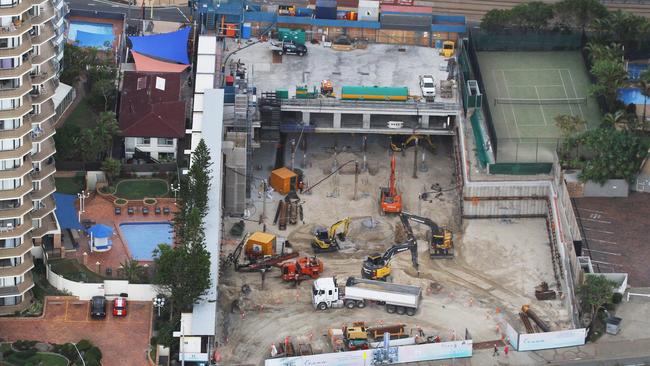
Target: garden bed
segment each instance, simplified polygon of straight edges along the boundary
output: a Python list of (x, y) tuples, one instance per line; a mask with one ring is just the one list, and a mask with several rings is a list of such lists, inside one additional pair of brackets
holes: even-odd
[(63, 259), (59, 260), (50, 260), (49, 263), (53, 272), (69, 280), (80, 282), (95, 283), (100, 283), (104, 281), (104, 277), (92, 271), (74, 259)]
[(165, 197), (169, 192), (167, 180), (159, 179), (126, 179), (128, 180), (123, 180), (118, 183), (117, 182), (115, 196), (126, 199), (137, 199), (152, 198)]
[(55, 184), (57, 193), (59, 193), (75, 195), (83, 190), (84, 186), (84, 176), (82, 175), (68, 178), (55, 178)]

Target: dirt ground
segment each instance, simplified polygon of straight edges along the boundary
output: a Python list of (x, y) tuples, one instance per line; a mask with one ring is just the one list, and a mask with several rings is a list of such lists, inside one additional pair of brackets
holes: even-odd
[[(459, 223), (458, 194), (454, 189), (447, 190), (439, 198), (432, 194), (427, 201), (418, 201), (419, 193), (431, 190), (431, 184), (438, 183), (443, 189), (455, 187), (450, 142), (440, 141), (436, 154), (426, 153), (427, 172), (418, 171), (418, 179), (413, 179), (413, 150), (397, 154), (399, 188), (405, 203), (403, 210), (428, 217), (453, 231), (456, 250), (456, 259), (429, 259), (425, 241), (419, 240), (420, 275), (413, 269), (409, 253), (398, 255), (392, 260), (392, 279), (394, 283), (420, 285), (423, 289), (423, 298), (418, 313), (413, 317), (386, 313), (381, 306), (370, 306), (362, 310), (334, 309), (319, 313), (312, 307), (310, 281), (305, 281), (296, 288), (281, 282), (278, 269), (267, 274), (262, 291), (260, 273), (237, 273), (231, 268), (224, 269), (220, 278), (219, 295), (222, 327), (220, 352), (223, 360), (231, 364), (241, 363), (260, 364), (269, 354), (271, 344), (290, 336), (294, 343), (310, 343), (316, 351), (330, 352), (326, 329), (363, 320), (367, 325), (405, 323), (408, 329), (422, 328), (426, 335), (439, 335), (444, 340), (459, 339), (468, 329), (474, 342), (502, 340), (502, 330), (499, 326), (505, 312), (515, 312), (524, 304), (530, 304), (558, 330), (568, 325), (568, 315), (560, 300), (544, 303), (534, 300), (533, 287), (541, 281), (552, 281), (552, 265), (544, 220), (477, 220)], [(395, 242), (396, 227), (401, 226), (396, 216), (379, 216), (377, 191), (388, 182), (389, 168), (387, 149), (380, 142), (368, 144), (368, 171), (358, 177), (357, 200), (354, 200), (354, 175), (350, 168), (330, 178), (314, 188), (311, 194), (302, 195), (305, 221), (280, 232), (271, 222), (278, 202), (267, 202), (267, 230), (287, 238), (300, 253), (313, 254), (310, 244), (314, 226), (328, 226), (347, 216), (352, 218), (348, 238), (338, 253), (320, 254), (325, 263), (325, 276), (337, 276), (340, 280), (352, 276), (359, 276), (363, 259), (372, 252), (382, 252)], [(305, 172), (311, 185), (330, 173), (334, 158), (341, 164), (352, 159), (362, 161), (363, 157), (354, 143), (341, 141), (338, 136), (336, 153), (331, 147), (310, 145)], [(425, 228), (412, 223), (418, 239), (423, 239)], [(257, 220), (262, 211), (258, 201), (254, 210), (250, 220)], [(248, 296), (242, 296), (240, 289), (245, 283), (253, 289)], [(368, 228), (363, 224), (370, 216), (376, 220), (375, 228)], [(231, 252), (237, 240), (233, 239), (223, 249), (224, 254)], [(259, 230), (259, 226), (247, 221), (246, 231)], [(267, 174), (265, 162), (258, 175)], [(233, 300), (239, 300), (239, 308), (232, 307)]]

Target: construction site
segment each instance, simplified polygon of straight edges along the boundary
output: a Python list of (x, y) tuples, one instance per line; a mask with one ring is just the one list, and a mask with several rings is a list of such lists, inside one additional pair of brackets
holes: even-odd
[[(462, 112), (457, 88), (444, 97), (427, 99), (418, 82), (418, 74), (433, 75), (437, 87), (450, 76), (443, 66), (450, 62), (430, 47), (371, 45), (366, 49), (344, 52), (318, 45), (309, 45), (307, 56), (276, 55), (268, 42), (260, 42), (232, 54), (230, 68), (263, 96), (252, 103), (249, 95), (247, 118), (254, 137), (247, 146), (235, 129), (226, 133), (247, 155), (246, 164), (226, 164), (226, 204), (233, 214), (224, 221), (219, 287), (219, 349), (222, 360), (230, 364), (263, 364), (266, 359), (366, 349), (383, 340), (387, 331), (395, 345), (466, 341), (475, 345), (508, 342), (508, 326), (529, 333), (574, 329), (572, 304), (564, 296), (567, 288), (559, 255), (552, 243), (554, 233), (549, 230), (546, 204), (542, 200), (531, 204), (538, 213), (522, 215), (515, 202), (487, 202), (511, 207), (511, 215), (472, 214), (469, 205), (479, 212), (482, 204), (463, 196), (464, 158), (456, 124)], [(408, 88), (408, 101), (417, 107), (415, 114), (394, 115), (372, 107), (375, 102), (361, 97), (353, 105), (342, 99), (347, 85), (394, 87), (400, 82)], [(301, 117), (300, 106), (322, 105), (317, 113), (307, 109), (308, 118)], [(419, 110), (434, 110), (425, 128)], [(236, 99), (231, 113), (233, 127), (238, 125)], [(243, 204), (237, 205), (227, 197), (240, 197)], [(333, 90), (321, 90), (325, 79)], [(392, 296), (405, 297), (391, 303)], [(313, 95), (304, 98), (304, 89)], [(385, 52), (391, 59), (380, 58)], [(229, 50), (239, 49), (231, 43)], [(396, 64), (401, 71), (390, 69)]]

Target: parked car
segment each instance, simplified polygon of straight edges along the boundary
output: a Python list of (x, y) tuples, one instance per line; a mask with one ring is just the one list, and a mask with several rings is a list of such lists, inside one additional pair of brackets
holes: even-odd
[(127, 302), (126, 298), (122, 297), (118, 297), (114, 299), (113, 304), (113, 316), (120, 317), (126, 316), (127, 314)]
[(93, 296), (91, 300), (90, 301), (90, 313), (91, 317), (96, 318), (104, 318), (106, 315), (106, 300), (104, 296)]
[(278, 44), (271, 42), (271, 49), (281, 55), (284, 54), (292, 54), (300, 56), (304, 56), (307, 52), (307, 48), (305, 45), (299, 44), (289, 41), (284, 41)]

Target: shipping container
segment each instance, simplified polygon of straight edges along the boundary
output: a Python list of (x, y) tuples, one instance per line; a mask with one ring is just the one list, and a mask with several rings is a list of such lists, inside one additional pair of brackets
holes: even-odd
[(380, 9), (381, 13), (401, 13), (412, 14), (410, 13), (417, 14), (424, 14), (433, 15), (433, 7), (415, 6), (409, 6), (391, 5), (381, 4)]
[(381, 29), (395, 29), (417, 31), (431, 31), (432, 19), (432, 15), (420, 14), (419, 15), (413, 14), (387, 14), (381, 13), (380, 22)]
[(325, 8), (336, 8), (337, 6), (337, 1), (335, 0), (316, 0), (315, 6), (316, 8), (320, 7)]
[(278, 28), (278, 40), (283, 41), (290, 41), (299, 44), (304, 45), (306, 41), (306, 32), (302, 29), (298, 29)]
[(281, 99), (288, 99), (289, 97), (289, 93), (288, 89), (276, 89), (276, 98)]
[(296, 12), (296, 16), (303, 17), (312, 17), (314, 13), (314, 10), (310, 8), (297, 8)]
[(230, 23), (226, 23), (225, 26), (225, 33), (226, 37), (228, 37), (232, 38), (236, 37), (237, 30), (238, 24)]
[(365, 100), (400, 101), (406, 101), (409, 94), (407, 87), (387, 87), (373, 86), (369, 87), (361, 86), (342, 86), (341, 99), (348, 100)]
[(345, 8), (350, 9), (350, 10), (358, 8), (359, 0), (338, 0), (336, 1), (338, 9)]
[(337, 15), (337, 11), (336, 7), (332, 8), (328, 7), (316, 7), (315, 12), (315, 17), (318, 19), (336, 19)]
[(359, 0), (358, 16), (358, 20), (363, 21), (375, 21), (375, 22), (379, 20), (379, 2), (370, 0)]
[(269, 181), (272, 188), (276, 191), (283, 195), (287, 195), (290, 191), (295, 190), (297, 182), (297, 174), (286, 167), (281, 167), (283, 168), (276, 169), (271, 172), (270, 180)]

